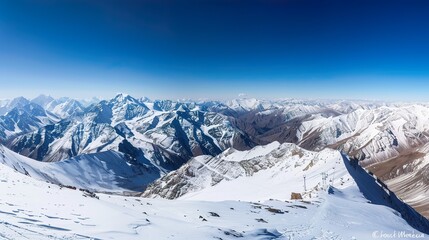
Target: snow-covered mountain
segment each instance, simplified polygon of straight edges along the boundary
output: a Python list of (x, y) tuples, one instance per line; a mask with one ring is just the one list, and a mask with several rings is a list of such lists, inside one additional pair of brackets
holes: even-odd
[(32, 102), (38, 104), (46, 110), (54, 114), (59, 118), (64, 119), (72, 117), (81, 114), (84, 110), (87, 102), (81, 102), (77, 100), (68, 97), (54, 98), (45, 95), (41, 95), (32, 100)]
[(60, 162), (48, 163), (36, 161), (16, 153), (0, 145), (0, 163), (10, 167), (21, 173), (37, 179), (60, 185), (70, 186), (102, 192), (115, 192), (120, 193), (132, 191), (140, 191), (144, 189), (147, 184), (160, 177), (159, 172), (153, 167), (144, 163), (128, 158), (124, 154), (113, 151), (102, 152), (91, 154), (83, 154), (73, 158), (64, 160)]
[(372, 101), (354, 100), (331, 100), (309, 99), (305, 100), (299, 99), (282, 99), (272, 100), (249, 98), (239, 98), (227, 101), (223, 104), (233, 110), (239, 112), (260, 112), (278, 110), (283, 110), (286, 114), (290, 114), (290, 118), (299, 116), (304, 114), (317, 112), (324, 109), (329, 109), (341, 113), (349, 113), (359, 109), (363, 109), (366, 110), (378, 108), (382, 106), (394, 106), (394, 103), (389, 103)]
[(81, 103), (75, 100), (67, 98), (61, 98), (55, 99), (50, 96), (41, 95), (31, 100), (31, 101), (23, 97), (19, 97), (9, 100), (2, 100), (0, 104), (0, 138), (3, 143), (8, 141), (13, 138), (29, 132), (36, 131), (40, 128), (48, 125), (56, 123), (62, 119), (70, 118), (83, 112), (84, 108)]
[[(313, 195), (311, 201), (280, 201), (275, 199), (262, 201), (256, 197), (252, 202), (244, 201), (176, 200), (150, 199), (102, 194), (94, 194), (88, 191), (81, 191), (40, 181), (20, 173), (0, 163), (0, 187), (5, 190), (0, 192), (1, 219), (0, 226), (1, 237), (7, 239), (19, 239), (24, 238), (41, 239), (198, 239), (370, 239), (376, 234), (400, 232), (409, 236), (426, 237), (423, 233), (410, 226), (395, 210), (382, 205), (370, 204), (358, 186), (359, 177), (355, 178), (348, 172), (348, 168), (337, 162), (339, 154), (332, 154), (331, 157), (320, 161), (337, 166), (336, 171), (343, 174), (344, 183), (325, 191), (320, 191)], [(243, 176), (225, 183), (245, 178), (252, 179), (256, 177), (255, 188), (265, 187), (265, 192), (270, 196), (278, 195), (283, 189), (272, 185), (268, 178), (255, 175), (273, 176), (280, 171), (274, 166), (258, 171), (252, 176)], [(231, 161), (241, 160), (241, 154), (248, 154), (243, 158), (251, 158), (257, 155), (267, 156), (268, 152), (294, 146), (273, 144), (275, 145), (257, 148), (254, 152), (235, 152), (225, 155)], [(24, 160), (3, 148), (2, 161), (16, 164)], [(251, 201), (251, 196), (246, 193), (246, 185), (233, 189), (238, 195), (247, 196)], [(214, 186), (225, 188), (225, 199), (231, 198), (232, 192), (222, 182)], [(292, 156), (290, 163), (294, 164), (308, 157)], [(53, 171), (57, 177), (68, 173)], [(206, 193), (198, 196), (202, 198), (211, 196)], [(285, 182), (281, 187), (288, 188), (290, 184)], [(374, 195), (379, 195), (379, 190), (373, 189)], [(290, 162), (286, 157), (279, 163)], [(54, 165), (59, 163), (37, 163)], [(317, 169), (318, 161), (312, 168)], [(300, 172), (302, 167), (297, 167)]]
[(81, 104), (83, 105), (81, 106), (87, 107), (93, 104), (96, 104), (102, 100), (102, 99), (97, 97), (93, 97), (91, 98), (81, 99), (77, 99), (77, 101)]
[(56, 100), (53, 97), (42, 94), (32, 99), (31, 102), (37, 104), (45, 109), (48, 109), (46, 108), (50, 105), (49, 104)]
[[(190, 165), (197, 159), (203, 162), (220, 157), (222, 152), (232, 147), (238, 150), (248, 150), (256, 146), (274, 143), (294, 143), (305, 149), (322, 152), (326, 148), (342, 150), (352, 158), (360, 160), (361, 164), (368, 167), (375, 166), (379, 169), (409, 169), (394, 172), (374, 171), (378, 175), (383, 178), (392, 189), (397, 189), (400, 197), (407, 200), (419, 209), (429, 209), (429, 203), (415, 200), (415, 195), (425, 196), (425, 188), (428, 184), (424, 177), (407, 174), (424, 168), (427, 164), (420, 156), (426, 155), (425, 146), (429, 141), (428, 125), (429, 106), (424, 104), (388, 103), (365, 101), (305, 100), (294, 99), (264, 100), (248, 98), (242, 98), (229, 101), (151, 100), (144, 98), (138, 99), (126, 94), (119, 94), (113, 98), (97, 102), (88, 106), (77, 101), (67, 98), (54, 99), (49, 103), (50, 97), (40, 96), (30, 102), (24, 98), (2, 101), (0, 108), (5, 113), (0, 118), (0, 136), (6, 146), (14, 151), (31, 158), (47, 162), (64, 160), (81, 155), (109, 151), (119, 152), (134, 160), (143, 162), (161, 176), (179, 168), (191, 159)], [(421, 193), (413, 192), (407, 190), (412, 185), (417, 189), (421, 189)], [(403, 186), (396, 183), (404, 177)]]
[(78, 115), (82, 114), (83, 113), (85, 108), (84, 107), (79, 101), (72, 99), (68, 99), (63, 102), (56, 104), (55, 104), (54, 108), (53, 105), (49, 105), (50, 111), (59, 117), (63, 119), (64, 119)]
[(82, 113), (86, 107), (90, 106), (91, 104), (95, 104), (101, 101), (97, 98), (86, 99), (82, 100), (78, 100), (67, 97), (55, 98), (43, 94), (31, 100), (31, 102), (37, 104), (42, 107), (46, 110), (53, 113), (57, 116), (62, 119), (68, 118)]
[(188, 161), (192, 157), (204, 154), (217, 155), (227, 148), (232, 146), (242, 149), (251, 148), (253, 143), (238, 129), (231, 124), (228, 117), (218, 113), (202, 111), (195, 107), (191, 109), (189, 104), (180, 104), (167, 111), (149, 103), (144, 103), (128, 95), (120, 94), (113, 99), (102, 101), (85, 109), (81, 114), (76, 114), (58, 122), (44, 126), (32, 132), (18, 136), (7, 143), (8, 147), (16, 152), (34, 159), (49, 162), (55, 162), (87, 154), (91, 154), (109, 151), (120, 152), (128, 158), (145, 165), (148, 170), (139, 170), (141, 174), (140, 188), (134, 185), (134, 189), (143, 189), (150, 182), (170, 171), (178, 168)]
[[(146, 197), (154, 197), (158, 196), (171, 199), (180, 198), (190, 199), (231, 200), (267, 200), (272, 198), (283, 200), (290, 199), (292, 192), (305, 192), (304, 198), (312, 198), (316, 197), (318, 190), (325, 188), (329, 185), (337, 186), (347, 184), (351, 179), (343, 167), (342, 157), (338, 151), (327, 149), (320, 152), (311, 152), (289, 143), (280, 144), (276, 142), (263, 146), (258, 146), (248, 151), (239, 151), (232, 148), (214, 157), (206, 155), (193, 158), (186, 164), (151, 184), (142, 195)], [(323, 174), (327, 175), (326, 182), (323, 182)], [(304, 176), (306, 176), (306, 185), (304, 190)]]
[[(399, 196), (428, 216), (429, 204), (425, 201), (427, 194), (426, 188), (428, 183), (423, 176), (420, 169), (427, 167), (427, 162), (420, 159), (422, 155), (426, 155), (425, 146), (429, 140), (429, 109), (427, 105), (421, 104), (382, 104), (351, 106), (352, 111), (341, 112), (350, 103), (341, 103), (342, 108), (326, 108), (322, 111), (299, 115), (289, 120), (284, 114), (280, 114), (278, 110), (273, 110), (267, 115), (268, 110), (254, 113), (250, 112), (237, 118), (237, 126), (243, 131), (252, 136), (252, 140), (260, 144), (264, 144), (274, 141), (295, 143), (307, 149), (319, 151), (328, 148), (341, 150), (345, 152), (352, 158), (359, 159), (363, 165), (369, 168), (374, 164), (378, 170), (374, 173), (385, 180), (389, 187), (396, 190)], [(409, 189), (420, 189), (414, 191)]]
[(0, 107), (0, 115), (3, 115), (15, 108), (21, 108), (30, 103), (31, 102), (27, 99), (23, 97), (19, 97), (9, 100), (7, 99), (2, 101), (2, 103)]
[(429, 197), (429, 183), (428, 179), (429, 173), (429, 145), (428, 143), (423, 146), (420, 146), (401, 153), (385, 161), (369, 165), (367, 168), (385, 182), (392, 191), (393, 191), (417, 210), (425, 216), (429, 216), (429, 206), (427, 200)]
[(251, 147), (253, 143), (240, 131), (232, 126), (227, 117), (217, 113), (201, 111), (197, 109), (191, 110), (185, 105), (180, 105), (175, 108), (166, 110), (155, 106), (156, 103), (150, 108), (138, 100), (128, 95), (121, 94), (108, 101), (103, 101), (86, 109), (84, 113), (52, 125), (48, 125), (33, 132), (19, 137), (10, 142), (8, 146), (15, 151), (38, 160), (55, 161), (80, 154), (112, 149), (120, 151), (119, 144), (126, 141), (136, 148), (149, 145), (153, 145), (160, 150), (179, 157), (183, 162), (196, 155), (205, 154), (216, 155), (232, 145), (239, 149)]
[(24, 105), (18, 104), (13, 108), (9, 110), (6, 114), (0, 117), (0, 137), (1, 141), (5, 141), (16, 136), (29, 132), (34, 131), (46, 125), (51, 124), (57, 121), (57, 117), (51, 113), (45, 110), (40, 106), (34, 103), (29, 103)]
[(302, 122), (297, 133), (297, 143), (301, 146), (311, 149), (320, 149), (325, 147), (338, 148), (343, 150), (353, 157), (363, 161), (363, 164), (367, 164), (382, 161), (398, 155), (402, 151), (422, 145), (428, 141), (429, 125), (427, 118), (429, 115), (429, 108), (419, 105), (412, 105), (400, 107), (382, 107), (370, 110), (357, 110), (348, 114), (335, 117), (320, 117), (316, 116), (310, 120)]

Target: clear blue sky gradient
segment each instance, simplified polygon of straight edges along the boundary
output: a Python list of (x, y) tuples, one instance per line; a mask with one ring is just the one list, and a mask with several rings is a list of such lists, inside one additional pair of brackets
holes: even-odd
[(380, 1), (308, 0), (261, 1), (213, 0), (153, 0), (149, 1), (125, 0), (62, 0), (32, 0), (0, 1), (0, 98), (22, 95), (30, 97), (43, 93), (55, 96), (87, 97), (94, 96), (109, 97), (118, 92), (126, 92), (138, 96), (147, 96), (154, 98), (230, 98), (242, 93), (257, 97), (270, 98), (292, 97), (301, 98), (334, 98), (429, 101), (429, 1), (397, 0)]

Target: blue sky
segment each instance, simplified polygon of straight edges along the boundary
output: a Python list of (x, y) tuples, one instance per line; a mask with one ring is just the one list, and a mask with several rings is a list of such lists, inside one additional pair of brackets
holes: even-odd
[(429, 101), (429, 38), (429, 1), (390, 1), (298, 0), (279, 1), (175, 0), (166, 1), (108, 0), (89, 1), (78, 0), (48, 1), (15, 0), (11, 1), (0, 1), (0, 68), (1, 98), (23, 95), (30, 97), (43, 93), (55, 96), (88, 97), (93, 96), (110, 97), (118, 92), (126, 92), (136, 96), (148, 96), (152, 98), (230, 98), (242, 93), (252, 96), (264, 98), (294, 97), (299, 98), (333, 98)]

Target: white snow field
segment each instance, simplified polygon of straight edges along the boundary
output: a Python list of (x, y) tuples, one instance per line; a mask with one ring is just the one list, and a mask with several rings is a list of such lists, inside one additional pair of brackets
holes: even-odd
[(137, 188), (147, 183), (147, 179), (155, 179), (159, 176), (142, 166), (140, 168), (134, 167), (126, 159), (123, 154), (115, 151), (108, 151), (90, 154), (83, 154), (63, 161), (50, 163), (37, 161), (18, 154), (1, 145), (0, 146), (0, 163), (8, 166), (19, 172), (39, 180), (46, 181), (60, 185), (71, 186), (100, 192), (119, 193), (130, 191), (129, 189)]
[[(371, 204), (362, 194), (342, 163), (338, 152), (329, 150), (329, 154), (324, 154), (325, 158), (313, 165), (308, 172), (302, 170), (286, 171), (287, 174), (293, 175), (294, 181), (287, 177), (282, 178), (284, 169), (273, 166), (262, 170), (250, 176), (243, 176), (219, 183), (213, 187), (208, 186), (202, 190), (183, 197), (194, 198), (199, 200), (170, 200), (112, 195), (97, 193), (96, 197), (87, 192), (58, 186), (29, 177), (4, 164), (0, 164), (0, 239), (161, 239), (331, 239), (359, 239), (368, 240), (383, 233), (390, 234), (401, 232), (419, 237), (426, 237), (413, 228), (393, 209), (380, 205)], [(288, 188), (302, 188), (301, 176), (305, 174), (317, 173), (319, 167), (329, 169), (334, 167), (340, 182), (335, 182), (330, 194), (325, 190), (321, 190), (304, 200), (287, 200)], [(250, 189), (263, 189), (263, 195), (255, 193), (253, 199)], [(259, 150), (265, 154), (268, 149), (260, 147)], [(4, 162), (10, 161), (5, 153)], [(309, 180), (309, 186), (316, 183)], [(23, 160), (16, 156), (15, 161)], [(274, 149), (279, 146), (267, 146)], [(259, 155), (249, 154), (253, 158)], [(292, 159), (293, 165), (297, 161)]]

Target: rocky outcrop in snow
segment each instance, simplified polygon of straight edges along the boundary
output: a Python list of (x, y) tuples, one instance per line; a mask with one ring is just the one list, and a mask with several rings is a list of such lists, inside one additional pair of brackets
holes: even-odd
[[(259, 146), (247, 151), (239, 151), (231, 148), (217, 156), (201, 156), (194, 158), (177, 170), (170, 173), (151, 184), (142, 195), (146, 197), (160, 197), (172, 199), (181, 198), (220, 200), (228, 199), (239, 200), (246, 200), (253, 199), (264, 200), (272, 198), (281, 199), (289, 199), (292, 192), (303, 192), (306, 197), (314, 197), (319, 189), (326, 188), (328, 184), (340, 185), (345, 183), (350, 179), (345, 170), (340, 167), (341, 156), (339, 152), (327, 149), (320, 152), (311, 152), (292, 144), (274, 142), (268, 145)], [(306, 185), (304, 190), (304, 178), (306, 174)], [(322, 173), (327, 175), (325, 181)], [(241, 188), (235, 192), (234, 188)]]

